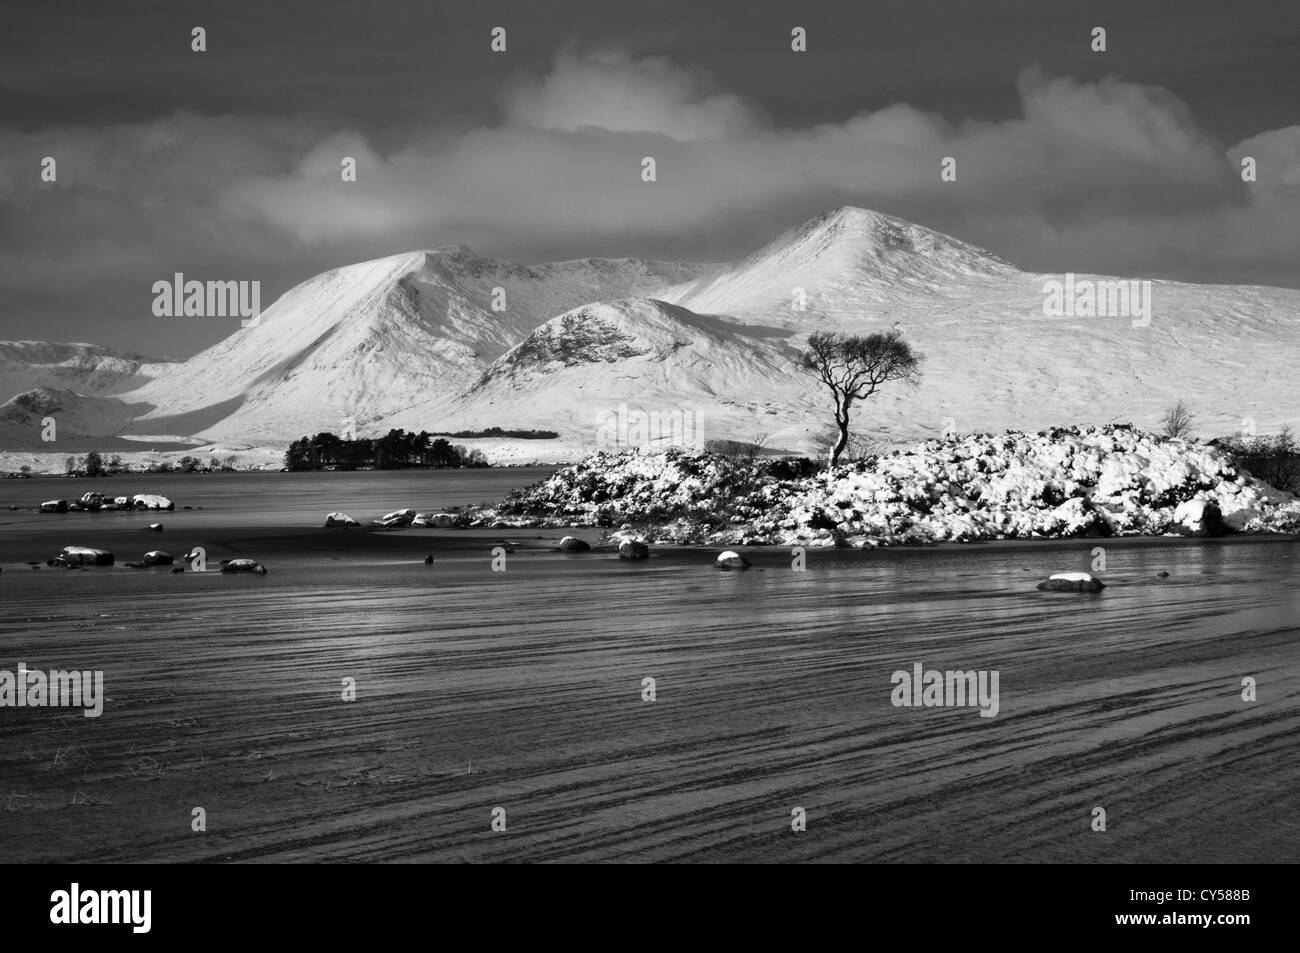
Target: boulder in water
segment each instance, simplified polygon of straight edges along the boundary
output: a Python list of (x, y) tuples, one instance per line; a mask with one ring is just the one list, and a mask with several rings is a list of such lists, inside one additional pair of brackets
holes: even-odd
[(330, 512), (325, 519), (324, 528), (344, 528), (359, 527), (359, 523), (347, 514), (340, 512)]
[(51, 500), (40, 504), (40, 512), (45, 513), (65, 513), (69, 511), (69, 505), (67, 500)]
[(167, 497), (155, 494), (137, 494), (128, 501), (124, 498), (119, 498), (118, 503), (139, 509), (166, 510), (174, 510), (174, 503)]
[(221, 573), (248, 573), (265, 575), (268, 571), (261, 563), (249, 558), (238, 558), (231, 560), (222, 560), (221, 567)]
[(107, 550), (76, 546), (63, 547), (59, 555), (50, 560), (50, 564), (65, 566), (83, 566), (87, 565), (102, 566), (113, 565), (115, 560), (113, 554)]
[(153, 523), (148, 525), (148, 530), (158, 532), (160, 532), (164, 530), (163, 524), (159, 523)]
[(1095, 593), (1104, 588), (1104, 584), (1087, 572), (1066, 572), (1052, 575), (1049, 579), (1038, 584), (1037, 589), (1042, 591)]
[(715, 562), (715, 567), (722, 570), (741, 569), (745, 569), (750, 568), (751, 564), (745, 557), (733, 551), (725, 551), (719, 554)]
[(648, 558), (649, 554), (648, 546), (641, 540), (623, 537), (618, 545), (619, 558), (624, 559), (638, 560)]
[(453, 513), (440, 512), (431, 514), (418, 514), (410, 524), (415, 527), (428, 528), (449, 528), (455, 526), (458, 521), (458, 516)]
[(145, 554), (143, 558), (143, 562), (145, 566), (157, 566), (172, 565), (175, 559), (168, 553), (164, 551), (150, 551)]
[(591, 549), (590, 544), (583, 540), (570, 536), (566, 536), (560, 541), (559, 546), (560, 551), (565, 552), (585, 552)]

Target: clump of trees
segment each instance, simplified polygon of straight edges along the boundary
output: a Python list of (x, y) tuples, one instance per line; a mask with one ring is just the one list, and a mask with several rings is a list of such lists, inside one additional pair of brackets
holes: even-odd
[(435, 438), (429, 432), (411, 433), (395, 428), (383, 437), (348, 439), (326, 432), (294, 441), (285, 453), (285, 467), (290, 470), (353, 469), (368, 467), (379, 469), (474, 467), (488, 466), (481, 452), (452, 444), (444, 438)]
[(233, 454), (226, 457), (223, 461), (214, 456), (210, 456), (208, 463), (204, 464), (198, 458), (188, 455), (183, 456), (174, 462), (166, 460), (152, 463), (146, 468), (149, 473), (178, 473), (183, 474), (225, 472), (236, 472), (237, 456)]
[(487, 438), (539, 439), (555, 439), (559, 436), (558, 432), (547, 430), (509, 430), (494, 426), (479, 431), (467, 430), (458, 431), (447, 435), (458, 439)]
[(863, 336), (850, 336), (827, 332), (815, 332), (809, 336), (806, 349), (801, 355), (801, 366), (811, 373), (830, 390), (834, 401), (834, 419), (837, 435), (829, 456), (830, 467), (836, 466), (850, 441), (850, 414), (854, 403), (870, 398), (885, 385), (894, 382), (914, 384), (919, 381), (919, 371), (922, 355), (912, 349), (897, 329)]
[(108, 476), (126, 472), (127, 468), (123, 462), (120, 454), (115, 454), (106, 462), (100, 452), (91, 450), (79, 460), (75, 457), (69, 455), (65, 460), (65, 476), (82, 476), (95, 478)]
[(1212, 442), (1230, 455), (1238, 467), (1277, 488), (1300, 495), (1300, 449), (1291, 426), (1285, 425), (1278, 434), (1270, 436), (1254, 435), (1236, 435), (1218, 439)]

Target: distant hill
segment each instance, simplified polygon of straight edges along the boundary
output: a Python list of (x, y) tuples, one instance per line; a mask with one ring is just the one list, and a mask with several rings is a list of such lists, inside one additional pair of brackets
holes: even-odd
[(65, 388), (89, 395), (111, 395), (136, 388), (172, 369), (177, 362), (85, 343), (64, 344), (33, 341), (0, 341), (0, 404), (20, 393), (39, 387)]

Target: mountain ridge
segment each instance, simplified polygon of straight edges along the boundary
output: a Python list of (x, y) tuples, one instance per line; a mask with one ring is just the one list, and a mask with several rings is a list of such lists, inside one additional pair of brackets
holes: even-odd
[(906, 436), (930, 436), (952, 425), (961, 430), (1029, 429), (1062, 423), (1150, 422), (1179, 397), (1195, 398), (1204, 420), (1230, 431), (1244, 418), (1294, 420), (1300, 408), (1288, 382), (1300, 348), (1300, 290), (1152, 281), (1155, 314), (1149, 328), (1135, 328), (1125, 317), (1051, 318), (1044, 315), (1044, 281), (1056, 277), (1026, 272), (975, 245), (893, 216), (845, 205), (788, 229), (735, 263), (682, 263), (590, 257), (530, 266), (479, 255), (463, 244), (413, 251), (331, 269), (296, 285), (265, 310), (259, 320), (144, 385), (117, 396), (146, 410), (125, 426), (124, 434), (280, 443), (322, 430), (381, 433), (390, 428), (472, 430), (493, 426), (561, 429), (566, 447), (592, 444), (598, 414), (623, 404), (669, 410), (689, 404), (710, 422), (711, 436), (743, 439), (762, 431), (785, 447), (808, 449), (828, 424), (822, 393), (796, 367), (797, 350), (813, 329), (860, 333), (897, 328), (926, 356), (920, 386), (886, 391), (859, 410), (858, 426)]

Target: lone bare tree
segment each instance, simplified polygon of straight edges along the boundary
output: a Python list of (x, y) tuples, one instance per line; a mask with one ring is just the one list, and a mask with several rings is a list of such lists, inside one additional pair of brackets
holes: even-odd
[(1193, 431), (1194, 417), (1183, 400), (1179, 400), (1175, 405), (1166, 411), (1160, 422), (1163, 434), (1168, 437), (1185, 439), (1190, 437)]
[(863, 336), (849, 336), (827, 332), (815, 332), (809, 336), (807, 349), (801, 354), (801, 366), (812, 373), (831, 390), (835, 403), (834, 416), (839, 435), (830, 453), (830, 467), (835, 466), (849, 441), (850, 410), (854, 402), (870, 398), (886, 383), (897, 381), (915, 383), (919, 378), (919, 366), (923, 356), (914, 351), (897, 329)]

